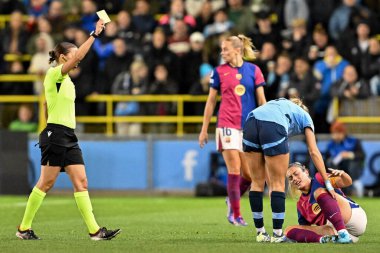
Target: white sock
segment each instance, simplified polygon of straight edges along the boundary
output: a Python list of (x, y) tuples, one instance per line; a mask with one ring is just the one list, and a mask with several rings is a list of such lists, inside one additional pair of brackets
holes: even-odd
[(277, 235), (282, 235), (282, 229), (273, 229), (273, 233)]
[(262, 233), (266, 233), (265, 227), (260, 227), (262, 228), (256, 228), (258, 234), (259, 233), (261, 232)]

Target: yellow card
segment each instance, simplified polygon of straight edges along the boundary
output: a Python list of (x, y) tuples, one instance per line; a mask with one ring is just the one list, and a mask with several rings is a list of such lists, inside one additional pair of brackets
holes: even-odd
[(99, 18), (103, 20), (105, 24), (106, 24), (110, 22), (111, 22), (111, 20), (105, 10), (101, 10), (101, 11), (96, 12)]

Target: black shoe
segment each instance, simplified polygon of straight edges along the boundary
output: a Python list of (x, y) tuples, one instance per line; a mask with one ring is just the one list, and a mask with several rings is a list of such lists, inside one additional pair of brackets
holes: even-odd
[(16, 236), (21, 239), (24, 240), (39, 240), (40, 238), (36, 235), (35, 234), (33, 230), (32, 229), (24, 230), (26, 231), (21, 231), (18, 229), (16, 233)]
[(111, 230), (107, 230), (104, 226), (103, 228), (101, 228), (94, 234), (90, 234), (91, 241), (92, 240), (98, 241), (101, 240), (110, 240), (120, 233), (122, 231), (119, 229)]

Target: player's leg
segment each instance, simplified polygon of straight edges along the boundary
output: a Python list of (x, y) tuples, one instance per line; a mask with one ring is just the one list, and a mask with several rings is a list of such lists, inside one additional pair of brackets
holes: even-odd
[(33, 220), (47, 193), (53, 186), (60, 171), (61, 167), (51, 166), (46, 166), (42, 165), (41, 168), (41, 174), (39, 179), (36, 185), (33, 189), (29, 197), (24, 214), (22, 221), (17, 231), (16, 236), (22, 239), (39, 239), (34, 233), (32, 229), (31, 230)]
[[(228, 172), (227, 189), (228, 196), (231, 207), (233, 211), (234, 219), (235, 219), (235, 225), (241, 225), (246, 226), (247, 224), (242, 219), (240, 211), (240, 186), (239, 188), (240, 180), (240, 174), (241, 162), (239, 154), (240, 152), (237, 150), (227, 149), (229, 150), (223, 150), (222, 154), (226, 164)], [(238, 220), (239, 224), (236, 223)]]
[(263, 212), (263, 196), (265, 184), (265, 171), (264, 158), (262, 153), (258, 152), (246, 152), (245, 155), (250, 169), (250, 173), (252, 181), (251, 188), (249, 193), (249, 197), (250, 205), (257, 234), (256, 239), (257, 242), (270, 242), (270, 236), (266, 232), (264, 225)]
[(94, 216), (91, 202), (88, 191), (88, 187), (87, 178), (85, 170), (85, 166), (82, 164), (77, 164), (73, 165), (69, 165), (65, 167), (66, 172), (68, 175), (73, 185), (74, 191), (74, 196), (79, 210), (86, 224), (92, 240), (107, 240), (111, 239), (120, 233), (120, 229), (112, 230), (108, 230), (104, 227), (102, 228), (98, 225)]
[(345, 221), (347, 222), (351, 216), (351, 209), (348, 202), (344, 201), (342, 196), (336, 194), (338, 199), (333, 199), (331, 195), (324, 188), (320, 188), (314, 191), (314, 196), (323, 213), (327, 220), (331, 222), (338, 233), (339, 237), (338, 242), (341, 243), (351, 243), (352, 241), (349, 235), (345, 225)]
[[(272, 212), (273, 232), (274, 236), (272, 241), (276, 242), (281, 240), (283, 234), (282, 231), (282, 227), (284, 222), (285, 214), (285, 181), (286, 173), (289, 162), (289, 153), (270, 156), (265, 155), (265, 164), (267, 168), (269, 174), (270, 182), (270, 191), (271, 189), (270, 197)], [(279, 238), (279, 240), (276, 239)]]
[(244, 154), (245, 153), (241, 152), (239, 154), (241, 162), (241, 169), (240, 188), (240, 196), (244, 195), (245, 192), (250, 189), (251, 183), (251, 181), (249, 167)]
[(301, 243), (326, 243), (333, 240), (334, 232), (334, 231), (331, 227), (326, 225), (320, 226), (311, 226), (297, 225), (293, 225), (295, 226), (290, 226), (285, 229), (284, 233), (288, 239)]

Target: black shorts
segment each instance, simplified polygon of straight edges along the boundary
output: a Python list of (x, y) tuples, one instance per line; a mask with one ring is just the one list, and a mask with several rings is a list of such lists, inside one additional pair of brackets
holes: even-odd
[(39, 137), (39, 144), (41, 151), (41, 165), (56, 166), (61, 167), (61, 172), (63, 172), (65, 167), (69, 165), (84, 164), (84, 162), (81, 150), (78, 144), (78, 140), (74, 132), (74, 130), (65, 126), (54, 124), (49, 123), (45, 129), (41, 133)]
[(289, 146), (287, 133), (285, 128), (281, 125), (274, 122), (264, 121), (251, 117), (246, 121), (244, 125), (243, 136), (243, 152), (260, 152), (267, 156), (272, 156), (289, 153)]

